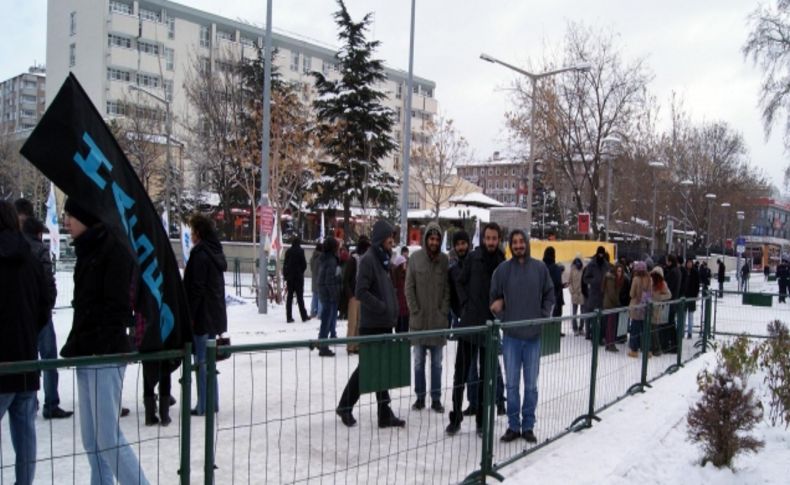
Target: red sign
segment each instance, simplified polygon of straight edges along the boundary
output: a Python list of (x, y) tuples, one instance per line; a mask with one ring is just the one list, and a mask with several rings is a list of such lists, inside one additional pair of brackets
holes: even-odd
[(729, 239), (726, 239), (725, 244), (726, 249), (732, 249), (733, 247), (733, 241), (731, 238), (727, 238)]
[(274, 209), (270, 206), (261, 207), (261, 222), (262, 230), (266, 235), (271, 235), (273, 229), (274, 219)]
[(577, 229), (578, 233), (583, 234), (588, 234), (590, 231), (590, 213), (578, 213), (578, 220)]

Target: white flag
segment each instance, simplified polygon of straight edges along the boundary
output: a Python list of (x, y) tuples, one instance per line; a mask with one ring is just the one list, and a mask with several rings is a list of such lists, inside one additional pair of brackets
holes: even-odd
[(271, 252), (277, 257), (279, 257), (279, 252), (282, 248), (282, 241), (279, 220), (279, 215), (275, 210), (275, 220), (273, 225), (273, 229), (271, 239)]
[(325, 238), (325, 228), (324, 213), (322, 210), (321, 215), (321, 222), (320, 231), (319, 242), (323, 242)]
[(469, 249), (472, 250), (480, 245), (480, 221), (477, 217), (476, 222), (475, 233), (472, 240), (472, 247)]
[(191, 230), (188, 225), (181, 223), (181, 243), (184, 264), (185, 266), (188, 260), (192, 244), (191, 235)]
[(58, 221), (54, 184), (51, 183), (49, 196), (46, 204), (47, 208), (46, 219), (46, 227), (48, 228), (50, 237), (50, 251), (53, 260), (58, 260), (60, 253), (60, 245)]
[(447, 254), (448, 252), (447, 246), (448, 240), (448, 231), (446, 230), (445, 229), (443, 239), (441, 245), (441, 249), (443, 253)]
[(164, 229), (167, 236), (169, 239), (170, 234), (169, 225), (169, 215), (167, 211), (168, 210), (164, 210), (161, 215), (161, 218)]

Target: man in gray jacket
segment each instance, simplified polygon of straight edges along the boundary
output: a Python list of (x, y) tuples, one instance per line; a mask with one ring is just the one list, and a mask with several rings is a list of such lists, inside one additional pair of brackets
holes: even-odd
[[(554, 287), (548, 269), (542, 261), (530, 257), (529, 244), (524, 232), (520, 230), (513, 230), (510, 235), (510, 246), (513, 257), (499, 266), (493, 274), (490, 291), (491, 311), (503, 322), (517, 321), (550, 317), (555, 303)], [(509, 442), (521, 437), (531, 444), (537, 441), (534, 433), (535, 417), (538, 395), (537, 383), (540, 359), (540, 325), (504, 328), (503, 355), (505, 363), (507, 398), (508, 429), (500, 440)], [(522, 371), (524, 378), (524, 403), (519, 402), (519, 390)]]
[[(449, 328), (447, 317), (449, 310), (450, 292), (448, 276), (448, 257), (440, 251), (442, 236), (438, 224), (432, 222), (427, 226), (423, 239), (423, 247), (409, 258), (405, 287), (405, 293), (409, 311), (409, 331), (423, 331)], [(444, 408), (441, 402), (441, 385), (443, 350), (447, 338), (440, 336), (417, 339), (413, 341), (415, 391), (417, 398), (411, 409), (420, 410), (425, 408), (426, 382), (425, 371), (426, 353), (431, 352), (431, 408), (438, 413), (444, 413)]]
[[(391, 334), (397, 321), (398, 306), (396, 294), (389, 273), (389, 267), (394, 240), (393, 236), (394, 228), (386, 220), (380, 219), (374, 225), (371, 236), (371, 248), (360, 258), (359, 262), (355, 292), (355, 296), (360, 302), (360, 318), (359, 331), (360, 335)], [(359, 385), (359, 366), (351, 375), (342, 395), (336, 412), (345, 426), (351, 427), (356, 424), (352, 411), (360, 396)], [(376, 392), (378, 407), (378, 428), (397, 427), (404, 427), (406, 422), (395, 416), (390, 407), (390, 398), (387, 391)]]

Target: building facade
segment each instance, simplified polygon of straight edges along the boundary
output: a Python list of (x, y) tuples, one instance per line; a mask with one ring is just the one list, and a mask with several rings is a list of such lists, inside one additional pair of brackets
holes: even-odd
[[(49, 103), (70, 71), (75, 74), (98, 109), (108, 117), (124, 116), (137, 93), (131, 96), (129, 85), (135, 85), (170, 101), (174, 121), (173, 130), (176, 137), (185, 140), (189, 138), (185, 127), (190, 115), (190, 107), (183, 87), (198, 64), (221, 69), (227, 58), (256, 58), (258, 46), (263, 46), (264, 29), (258, 26), (225, 18), (167, 0), (49, 0), (47, 12), (47, 63), (50, 82), (46, 98)], [(318, 71), (331, 78), (339, 78), (335, 57), (336, 49), (294, 36), (274, 32), (273, 45), (278, 53), (275, 62), (284, 80), (300, 84), (305, 101), (311, 101), (315, 92), (311, 72)], [(434, 82), (415, 76), (413, 85), (412, 110), (412, 140), (417, 143), (426, 141), (428, 123), (438, 111)], [(403, 140), (407, 72), (386, 68), (386, 80), (377, 87), (388, 95), (384, 104), (394, 110), (397, 123), (392, 135), (400, 144)], [(401, 166), (400, 153), (396, 152), (381, 163), (388, 172), (398, 172)]]
[(764, 236), (790, 240), (790, 202), (771, 198), (758, 198), (753, 201), (753, 221), (750, 233), (754, 236)]
[(501, 157), (499, 152), (494, 152), (493, 156), (486, 161), (462, 165), (457, 167), (458, 176), (482, 188), (484, 194), (502, 203), (507, 206), (526, 207), (527, 179), (525, 166), (524, 162)]
[(44, 66), (33, 66), (25, 73), (20, 74), (4, 81), (0, 82), (0, 135), (14, 135), (21, 136), (33, 129), (45, 111), (45, 103), (46, 75)]

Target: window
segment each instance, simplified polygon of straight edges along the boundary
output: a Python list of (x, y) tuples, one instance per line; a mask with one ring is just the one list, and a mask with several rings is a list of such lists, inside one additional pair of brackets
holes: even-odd
[(400, 122), (401, 120), (401, 108), (399, 107), (397, 107), (395, 113), (395, 120), (396, 122)]
[(217, 30), (216, 35), (218, 39), (222, 39), (225, 40), (232, 42), (236, 39), (233, 33), (225, 31), (219, 30)]
[(171, 80), (165, 80), (163, 84), (164, 91), (165, 97), (166, 100), (170, 101), (172, 100), (173, 92), (173, 81)]
[(143, 41), (138, 40), (137, 45), (138, 51), (149, 54), (152, 54), (158, 56), (160, 51), (159, 49), (159, 45), (154, 43)]
[(512, 169), (511, 167), (511, 176), (515, 176), (516, 174), (516, 170), (514, 166)]
[(500, 176), (500, 169), (501, 168), (497, 167), (495, 169), (495, 174), (496, 176)]
[(429, 88), (425, 90), (425, 96), (429, 98), (433, 97), (432, 96), (432, 89)]
[(111, 0), (109, 4), (109, 9), (110, 13), (118, 13), (128, 15), (132, 15), (132, 5), (129, 3), (123, 2), (116, 0)]
[(175, 38), (175, 18), (173, 17), (169, 17), (168, 15), (167, 19), (168, 35), (168, 39), (172, 39), (171, 40)]
[(488, 176), (493, 176), (493, 169), (494, 168), (490, 167), (488, 169)]
[(303, 57), (303, 68), (302, 72), (305, 74), (309, 74), (312, 70), (312, 60), (311, 56), (305, 55)]
[(126, 114), (125, 106), (121, 103), (116, 101), (110, 101), (108, 100), (106, 104), (106, 111), (108, 115), (115, 116), (122, 116)]
[(293, 52), (291, 56), (290, 70), (293, 71), (298, 71), (299, 67), (299, 53), (297, 52)]
[(205, 25), (200, 27), (200, 33), (199, 42), (201, 47), (209, 48), (211, 46), (210, 35), (210, 27)]
[(22, 116), (29, 117), (34, 117), (36, 116), (36, 112), (32, 110), (22, 110)]
[(107, 79), (113, 81), (131, 82), (131, 76), (130, 72), (124, 70), (113, 68), (107, 68)]
[(175, 70), (174, 69), (174, 50), (170, 48), (166, 48), (164, 49), (165, 59), (165, 66), (166, 70), (171, 71)]
[(156, 88), (160, 87), (161, 79), (157, 76), (145, 73), (136, 73), (136, 83), (142, 86), (152, 88)]
[(77, 44), (73, 43), (69, 45), (69, 65), (70, 67), (74, 67), (76, 63), (76, 45)]
[(108, 34), (108, 47), (114, 47), (112, 46), (124, 48), (131, 49), (132, 45), (132, 40), (131, 38), (118, 35), (114, 34)]
[(24, 103), (36, 103), (36, 96), (24, 94), (20, 96), (20, 100)]
[(413, 93), (415, 94), (419, 94), (419, 86), (418, 84), (414, 84), (413, 87)]
[(497, 180), (495, 182), (495, 187), (496, 189), (500, 189), (500, 182), (501, 181)]
[(210, 59), (207, 57), (201, 57), (200, 60), (200, 68), (202, 73), (206, 73), (210, 72)]
[(142, 8), (139, 8), (139, 18), (142, 20), (146, 20), (156, 22), (161, 22), (161, 12), (156, 11)]
[(398, 84), (396, 90), (396, 99), (401, 99), (402, 97), (402, 84)]
[(323, 61), (322, 64), (322, 71), (325, 76), (327, 76), (329, 73), (331, 65), (327, 61)]
[(240, 43), (245, 46), (251, 47), (255, 47), (255, 40), (252, 39), (241, 35), (240, 39)]
[(420, 205), (419, 200), (419, 194), (415, 192), (410, 191), (408, 197), (408, 208), (411, 209), (419, 209)]
[(23, 89), (35, 89), (37, 86), (37, 82), (34, 80), (25, 79), (23, 82)]
[(490, 180), (488, 180), (487, 183), (487, 187), (490, 191), (493, 187), (493, 182)]
[(70, 15), (70, 35), (72, 36), (76, 34), (76, 12), (71, 12)]

